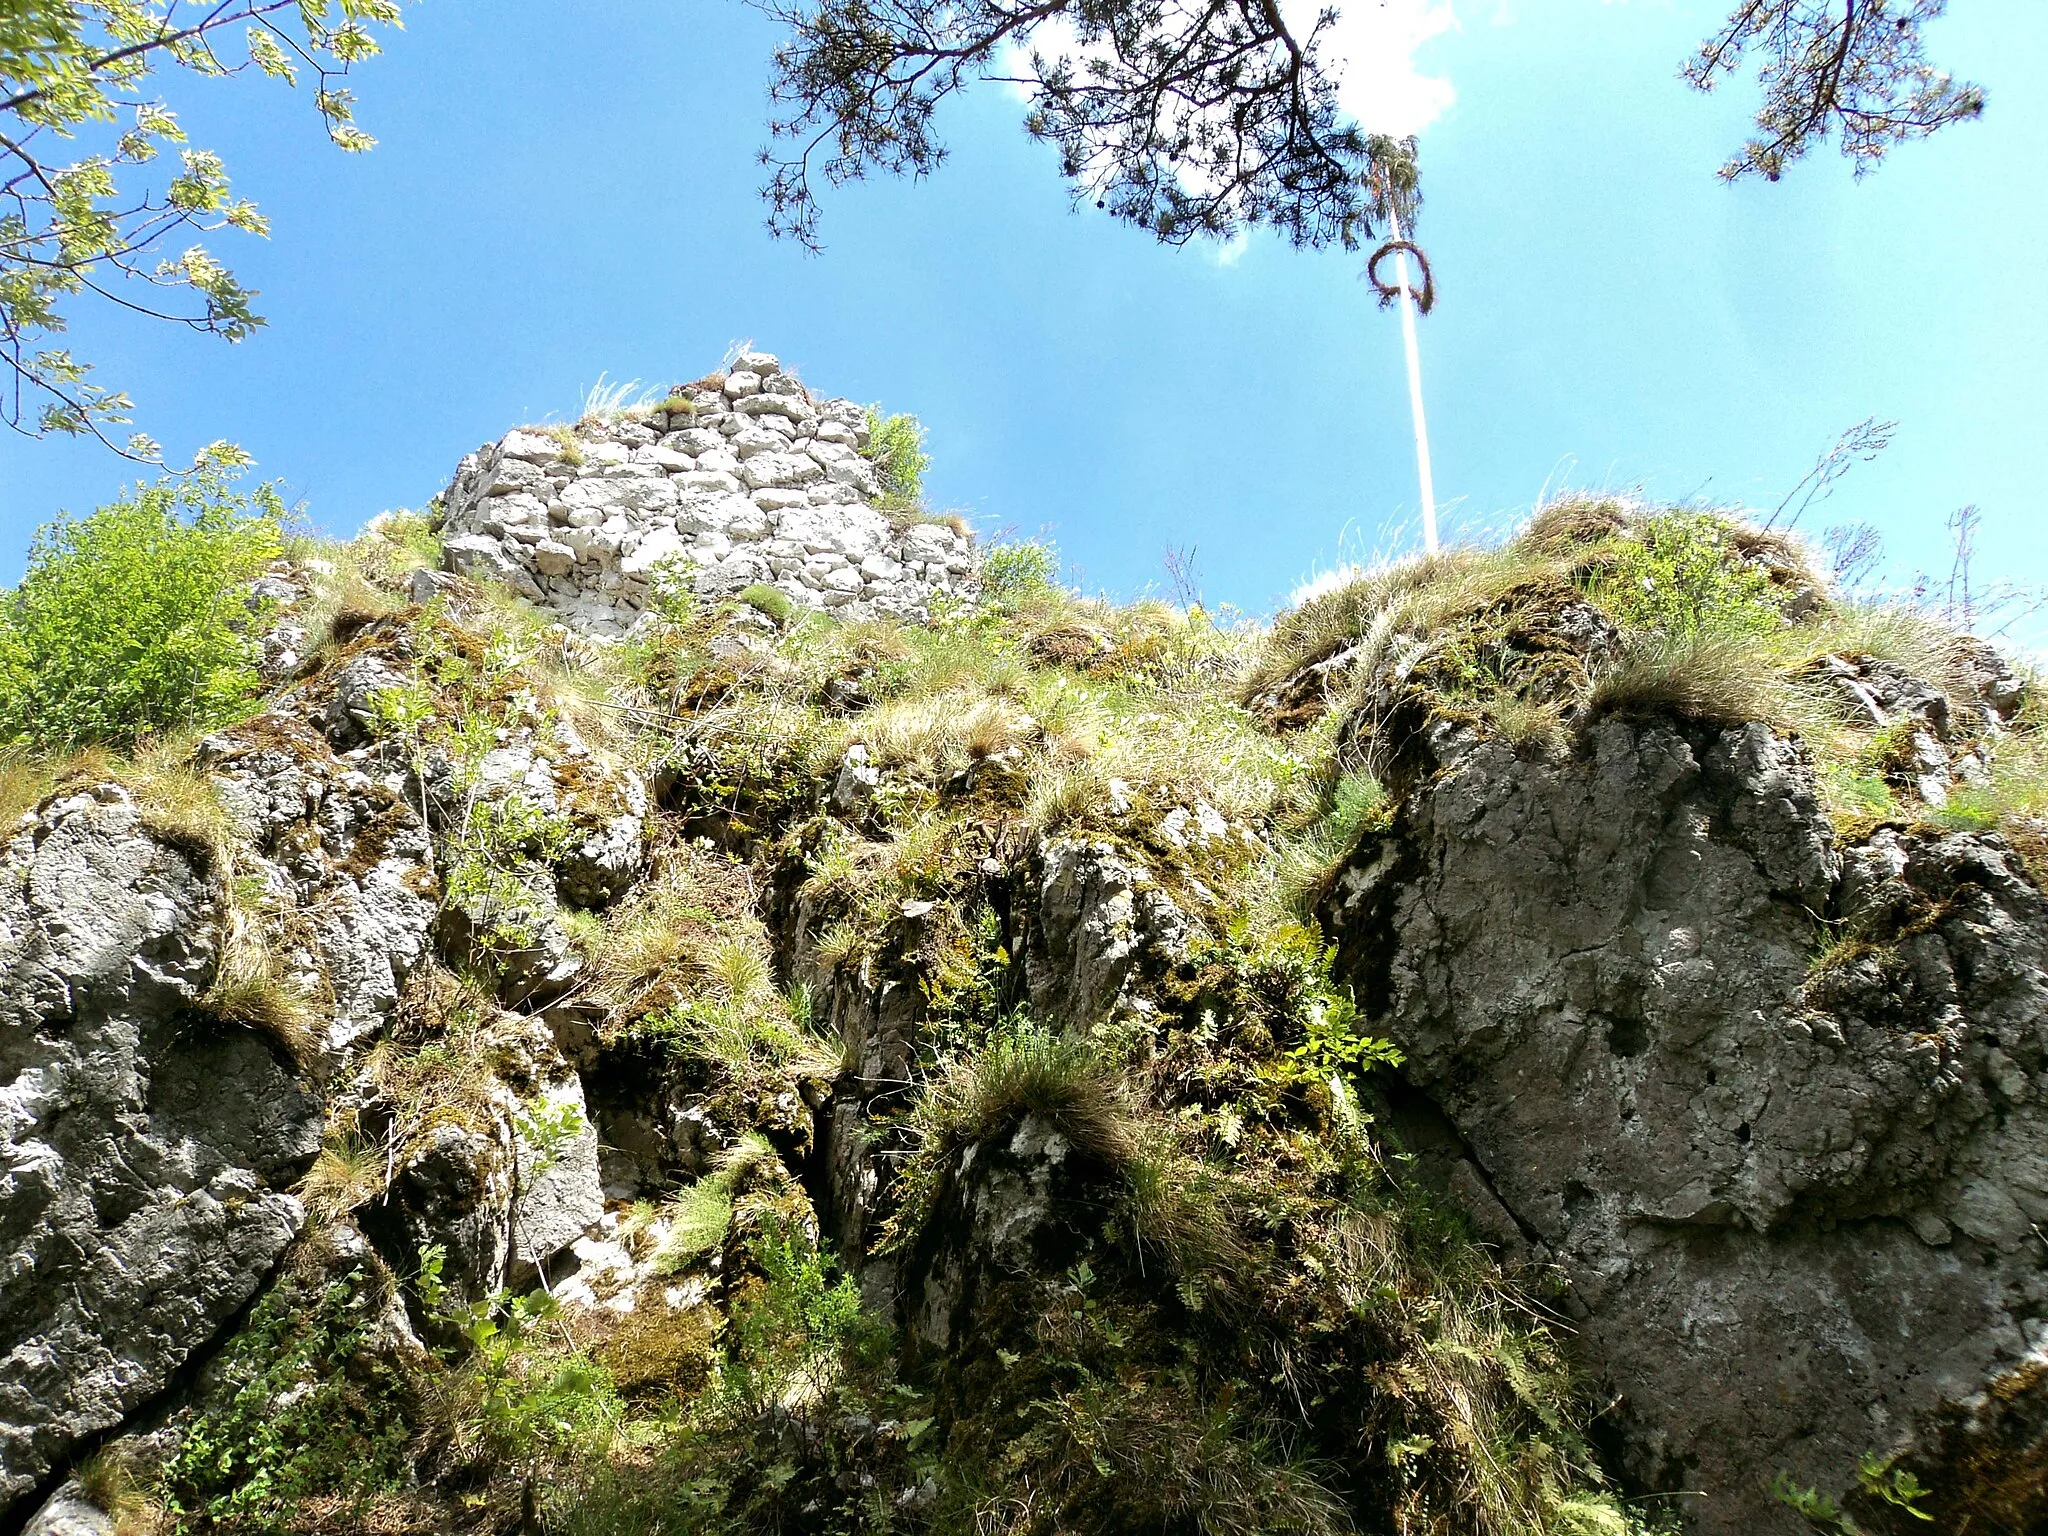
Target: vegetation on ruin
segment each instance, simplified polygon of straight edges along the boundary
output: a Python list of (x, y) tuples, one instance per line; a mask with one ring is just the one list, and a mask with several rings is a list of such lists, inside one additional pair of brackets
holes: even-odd
[[(1616, 1495), (1593, 1448), (1599, 1406), (1574, 1379), (1541, 1272), (1512, 1272), (1404, 1169), (1386, 1114), (1383, 1075), (1401, 1059), (1334, 976), (1318, 915), (1341, 870), (1397, 825), (1445, 730), (1538, 760), (1572, 755), (1606, 715), (1660, 716), (1684, 731), (1756, 720), (1797, 737), (1843, 833), (1996, 831), (2040, 857), (2048, 749), (2038, 692), (2006, 720), (1985, 709), (1979, 653), (1931, 617), (1831, 596), (1798, 543), (1720, 514), (1578, 497), (1551, 503), (1509, 541), (1356, 572), (1271, 623), (1071, 592), (1043, 544), (990, 549), (979, 594), (916, 624), (767, 610), (757, 598), (679, 606), (618, 645), (585, 643), (507, 594), (457, 582), (425, 609), (399, 595), (431, 548), (431, 523), (396, 517), (351, 547), (257, 549), (301, 590), (313, 648), (288, 686), (309, 700), (349, 663), (383, 669), (364, 722), (369, 747), (432, 799), (439, 900), (468, 915), (469, 969), (422, 968), (388, 1033), (332, 1082), (329, 1139), (300, 1188), (314, 1222), (291, 1272), (253, 1314), (187, 1421), (178, 1457), (123, 1498), (126, 1520), (178, 1531), (429, 1531), (530, 1521), (549, 1531), (920, 1531), (1645, 1533), (1669, 1512)], [(618, 1240), (690, 1303), (589, 1322), (534, 1291), (463, 1299), (438, 1252), (337, 1267), (332, 1234), (377, 1221), (391, 1173), (444, 1127), (489, 1128), (531, 1022), (500, 1002), (501, 969), (554, 924), (582, 962), (575, 1000), (599, 1019), (597, 1049), (694, 1103), (725, 1149), (657, 1197), (615, 1212)], [(1111, 1017), (1034, 1019), (1010, 901), (1049, 838), (1091, 842), (1139, 867), (1187, 919), (1184, 944), (1146, 958)], [(1030, 1133), (1063, 1142), (1062, 1263), (980, 1294), (972, 1333), (943, 1351), (922, 1345), (859, 1284), (863, 1263), (918, 1266), (960, 1238), (971, 1171)], [(621, 899), (587, 909), (558, 903), (550, 875), (582, 811), (480, 791), (486, 758), (509, 739), (556, 744), (572, 726), (593, 761), (636, 765), (663, 783), (648, 868)], [(80, 753), (69, 730), (8, 766), (17, 806), (55, 786), (115, 777), (232, 881), (237, 828), (183, 767), (189, 736), (142, 747), (127, 724)], [(1939, 805), (1927, 802), (1899, 728), (1853, 717), (1828, 661), (1890, 663), (1944, 691), (1952, 742), (1981, 772)], [(813, 1198), (814, 1106), (882, 1090), (868, 1132), (889, 1170), (864, 1253), (841, 1253)], [(317, 1055), (300, 994), (282, 994), (251, 891), (244, 956), (224, 973), (218, 1015)], [(877, 1084), (834, 999), (891, 984), (920, 999), (910, 1082)], [(100, 582), (132, 582), (127, 542), (62, 536)], [(186, 575), (206, 612), (247, 583), (245, 565), (218, 559)], [(366, 1356), (367, 1318), (398, 1305), (423, 1347)], [(1829, 965), (1897, 938), (1844, 933), (1815, 965), (1821, 1003)], [(112, 651), (94, 660), (107, 698), (148, 693)], [(540, 1099), (516, 1110), (545, 1132)]]

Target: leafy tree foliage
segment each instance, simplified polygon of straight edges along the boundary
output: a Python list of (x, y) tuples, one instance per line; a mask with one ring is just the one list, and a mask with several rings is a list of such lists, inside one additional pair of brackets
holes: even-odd
[(1859, 175), (1876, 165), (1890, 148), (1982, 113), (1983, 91), (1935, 69), (1926, 58), (1921, 28), (1944, 14), (1947, 0), (1745, 0), (1683, 70), (1687, 81), (1706, 91), (1739, 69), (1751, 54), (1760, 55), (1759, 75), (1766, 95), (1756, 117), (1757, 135), (1720, 169), (1725, 180), (1760, 174), (1775, 182), (1788, 164), (1834, 133)]
[[(1324, 48), (1338, 13), (1324, 6), (1305, 28), (1291, 26), (1274, 0), (763, 0), (791, 35), (775, 56), (773, 144), (764, 152), (771, 230), (817, 246), (817, 178), (835, 186), (878, 171), (923, 176), (945, 157), (933, 120), (942, 102), (976, 80), (1004, 81), (1025, 93), (1027, 131), (1054, 146), (1074, 194), (1174, 244), (1265, 225), (1301, 246), (1353, 245), (1372, 237), (1392, 204), (1410, 224), (1417, 189), (1414, 143), (1364, 132), (1340, 112)], [(1691, 84), (1708, 91), (1756, 57), (1765, 94), (1756, 137), (1721, 170), (1724, 177), (1779, 176), (1785, 164), (1836, 133), (1860, 173), (1892, 147), (1982, 111), (1983, 92), (1934, 69), (1926, 60), (1921, 29), (1944, 12), (1946, 0), (1744, 0), (1684, 70)]]
[[(401, 0), (6, 0), (0, 7), (0, 358), (11, 371), (0, 394), (0, 415), (17, 431), (96, 435), (113, 446), (106, 429), (128, 422), (129, 397), (92, 381), (90, 366), (51, 341), (65, 332), (67, 303), (88, 294), (139, 314), (239, 341), (264, 322), (250, 307), (254, 294), (200, 244), (162, 255), (172, 237), (231, 228), (262, 235), (268, 227), (252, 203), (235, 196), (219, 156), (189, 146), (176, 117), (153, 90), (160, 67), (213, 77), (251, 70), (293, 84), (305, 72), (314, 80), (314, 103), (336, 147), (359, 152), (375, 142), (354, 123), (352, 95), (342, 83), (355, 63), (379, 51), (374, 26), (398, 24)], [(138, 433), (123, 445), (132, 458), (156, 460), (157, 445)], [(176, 169), (153, 181), (149, 172), (167, 150), (176, 152)]]
[(946, 153), (932, 126), (938, 105), (974, 80), (1005, 80), (1027, 92), (1027, 130), (1055, 147), (1074, 192), (1171, 244), (1266, 225), (1300, 245), (1353, 244), (1376, 229), (1387, 194), (1410, 200), (1414, 186), (1413, 144), (1364, 132), (1341, 115), (1322, 49), (1336, 13), (1325, 10), (1303, 35), (1289, 29), (1273, 0), (769, 0), (769, 8), (792, 32), (775, 57), (774, 99), (786, 112), (772, 125), (777, 147), (766, 152), (771, 229), (815, 246), (818, 214), (813, 175), (837, 185), (877, 170), (923, 176)]
[(256, 690), (259, 649), (246, 596), (249, 582), (278, 554), (284, 507), (269, 485), (241, 495), (230, 488), (240, 455), (219, 447), (192, 473), (144, 488), (79, 520), (61, 516), (37, 533), (21, 585), (0, 597), (0, 746), (59, 749), (97, 740), (125, 746), (151, 731), (220, 720)]

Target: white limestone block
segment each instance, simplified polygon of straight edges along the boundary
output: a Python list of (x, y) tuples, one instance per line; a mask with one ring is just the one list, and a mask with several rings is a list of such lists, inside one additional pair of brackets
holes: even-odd
[(763, 453), (741, 463), (739, 474), (740, 481), (751, 489), (778, 487), (800, 487), (817, 481), (823, 474), (822, 468), (806, 456), (784, 453)]
[(518, 429), (506, 435), (499, 445), (501, 455), (505, 458), (525, 461), (537, 465), (553, 464), (561, 456), (562, 446), (552, 435), (523, 429)]
[(742, 481), (733, 474), (720, 470), (701, 468), (675, 476), (673, 483), (682, 491), (712, 491), (736, 494), (744, 489)]

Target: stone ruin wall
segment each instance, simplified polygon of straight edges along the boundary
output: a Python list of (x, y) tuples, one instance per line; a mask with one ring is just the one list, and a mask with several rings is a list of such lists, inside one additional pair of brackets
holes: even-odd
[(442, 501), (445, 565), (458, 574), (494, 577), (596, 635), (623, 636), (672, 584), (705, 599), (728, 598), (755, 584), (771, 584), (796, 603), (853, 618), (885, 614), (922, 620), (934, 596), (970, 590), (978, 561), (971, 536), (950, 525), (886, 511), (868, 448), (867, 410), (850, 400), (816, 397), (772, 355), (747, 351), (730, 368), (677, 391), (690, 405), (576, 423), (574, 453), (566, 452), (560, 429), (521, 428), (465, 457)]

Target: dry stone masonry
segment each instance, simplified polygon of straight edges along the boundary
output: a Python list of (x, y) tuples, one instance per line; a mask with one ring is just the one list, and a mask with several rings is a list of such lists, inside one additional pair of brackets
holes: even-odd
[(972, 540), (953, 526), (883, 510), (875, 468), (867, 458), (867, 412), (851, 400), (817, 398), (771, 354), (749, 352), (651, 410), (582, 421), (573, 430), (522, 428), (464, 458), (442, 502), (446, 565), (457, 573), (494, 577), (596, 635), (624, 635), (666, 591), (723, 599), (756, 584), (774, 585), (795, 603), (852, 618), (883, 614), (923, 618), (934, 595), (963, 591), (974, 579)]

